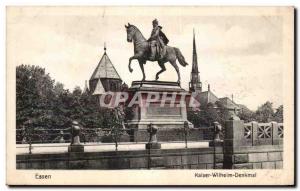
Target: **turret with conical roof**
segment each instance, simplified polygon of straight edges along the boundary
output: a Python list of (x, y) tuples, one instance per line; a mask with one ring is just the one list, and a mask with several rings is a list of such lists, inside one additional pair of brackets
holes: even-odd
[[(109, 91), (115, 92), (121, 90), (121, 87), (122, 81), (120, 77), (112, 63), (106, 52), (106, 46), (104, 46), (104, 53), (92, 75), (89, 81), (90, 92), (94, 95), (95, 95), (95, 93), (99, 94), (101, 92), (103, 93)], [(97, 84), (100, 83), (102, 84)]]

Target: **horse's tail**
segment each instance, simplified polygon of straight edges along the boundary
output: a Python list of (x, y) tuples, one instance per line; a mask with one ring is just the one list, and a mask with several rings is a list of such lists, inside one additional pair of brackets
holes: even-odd
[(185, 66), (189, 64), (186, 62), (184, 57), (181, 52), (178, 48), (174, 47), (175, 53), (177, 57), (180, 64), (180, 65)]

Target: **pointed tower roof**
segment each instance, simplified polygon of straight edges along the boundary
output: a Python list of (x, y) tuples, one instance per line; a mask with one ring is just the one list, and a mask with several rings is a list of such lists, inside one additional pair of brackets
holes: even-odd
[(195, 32), (193, 29), (193, 57), (192, 66), (191, 77), (189, 85), (190, 91), (196, 92), (195, 91), (201, 92), (202, 90), (202, 83), (201, 83), (199, 74), (197, 58), (196, 44), (195, 39)]
[(199, 73), (198, 67), (197, 56), (196, 46), (195, 37), (195, 32), (193, 29), (193, 54), (192, 69), (192, 73)]
[(87, 80), (85, 80), (85, 82), (84, 91), (82, 92), (88, 92), (89, 90), (87, 82)]
[(105, 90), (100, 79), (99, 79), (96, 86), (94, 91), (92, 95), (98, 95), (106, 93), (105, 92)]
[(101, 59), (93, 73), (90, 79), (90, 80), (104, 78), (108, 78), (121, 79), (114, 66), (113, 65), (106, 52), (106, 46), (104, 46), (104, 53)]

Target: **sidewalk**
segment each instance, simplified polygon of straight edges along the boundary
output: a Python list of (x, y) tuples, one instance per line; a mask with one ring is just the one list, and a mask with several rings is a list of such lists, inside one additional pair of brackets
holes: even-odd
[[(32, 152), (33, 154), (52, 153), (59, 153), (68, 152), (68, 147), (71, 143), (49, 143), (47, 144), (32, 144)], [(96, 152), (115, 151), (115, 144), (113, 143), (87, 143), (82, 145), (86, 146), (84, 148), (85, 152)], [(139, 150), (145, 150), (145, 146), (146, 142), (130, 143), (124, 143), (124, 142), (118, 144), (118, 151)], [(164, 149), (174, 149), (185, 148), (185, 143), (183, 142), (161, 142), (161, 148)], [(204, 148), (209, 147), (209, 142), (207, 141), (203, 141), (201, 142), (188, 142), (188, 148)], [(16, 146), (16, 154), (28, 154), (29, 152), (29, 144), (21, 144)]]

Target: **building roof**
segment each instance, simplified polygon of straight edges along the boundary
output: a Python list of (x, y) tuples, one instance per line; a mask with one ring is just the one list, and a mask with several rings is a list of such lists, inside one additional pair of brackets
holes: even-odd
[(99, 79), (97, 83), (94, 91), (92, 95), (98, 95), (106, 93), (105, 92), (105, 90), (100, 79)]
[(224, 98), (219, 98), (220, 102), (222, 103), (224, 107), (230, 109), (239, 108), (239, 105), (234, 102), (229, 98), (227, 97), (222, 97)]
[(210, 91), (206, 91), (202, 92), (199, 92), (196, 97), (196, 99), (200, 102), (200, 106), (205, 106), (209, 103), (213, 103), (213, 104), (219, 100), (216, 95), (215, 95)]
[(105, 51), (102, 57), (96, 68), (93, 73), (90, 79), (90, 80), (104, 78), (108, 78), (121, 79), (115, 68), (112, 63)]

